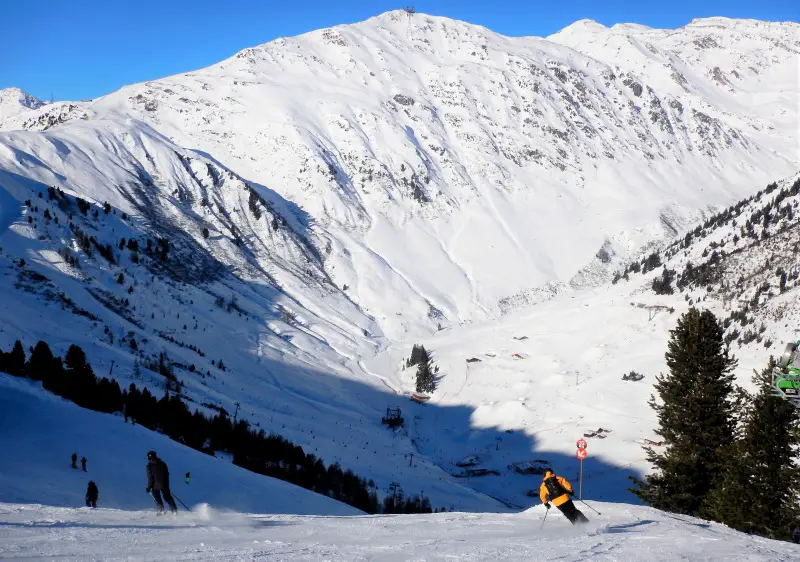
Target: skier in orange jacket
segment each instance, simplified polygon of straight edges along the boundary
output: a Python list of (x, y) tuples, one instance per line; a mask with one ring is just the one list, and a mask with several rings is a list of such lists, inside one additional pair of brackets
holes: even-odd
[(555, 475), (552, 470), (547, 469), (544, 475), (542, 483), (540, 486), (540, 498), (547, 509), (550, 510), (550, 501), (568, 518), (573, 525), (577, 523), (587, 523), (588, 519), (575, 506), (570, 497), (574, 492), (570, 483), (562, 477)]

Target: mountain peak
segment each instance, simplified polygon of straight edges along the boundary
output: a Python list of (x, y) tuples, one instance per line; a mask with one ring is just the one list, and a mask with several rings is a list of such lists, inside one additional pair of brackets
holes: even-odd
[(16, 87), (8, 87), (10, 88), (0, 89), (0, 122), (5, 119), (18, 115), (24, 112), (42, 107), (46, 103)]
[(17, 87), (8, 87), (10, 88), (0, 89), (0, 107), (1, 107), (7, 104), (15, 104), (27, 109), (36, 109), (46, 104), (44, 102)]
[(609, 28), (598, 22), (590, 19), (581, 19), (565, 27), (559, 31), (547, 37), (548, 41), (552, 38), (559, 38), (584, 36), (607, 32)]

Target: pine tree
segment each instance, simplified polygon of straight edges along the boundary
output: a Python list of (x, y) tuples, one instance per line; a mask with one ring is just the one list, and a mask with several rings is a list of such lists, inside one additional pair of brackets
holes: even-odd
[(71, 345), (66, 353), (65, 360), (66, 367), (72, 372), (79, 373), (83, 373), (91, 369), (87, 362), (86, 354), (78, 345)]
[(27, 365), (27, 373), (30, 378), (34, 380), (44, 380), (56, 374), (56, 359), (53, 355), (50, 348), (47, 343), (43, 341), (39, 341), (34, 348)]
[(424, 347), (420, 347), (420, 356), (417, 363), (416, 384), (416, 391), (428, 394), (435, 392), (436, 383), (436, 379), (434, 371), (433, 360), (429, 352)]
[(657, 470), (641, 481), (632, 477), (635, 487), (632, 491), (648, 505), (669, 511), (699, 516), (707, 495), (715, 486), (724, 473), (724, 449), (732, 442), (734, 434), (733, 370), (736, 364), (723, 340), (723, 329), (713, 313), (692, 308), (679, 319), (676, 327), (671, 333), (666, 359), (670, 372), (656, 376), (656, 388), (660, 401), (651, 396), (649, 404), (656, 411), (659, 423), (656, 433), (664, 438), (666, 451), (658, 454), (651, 448), (647, 448), (647, 457)]
[(419, 364), (423, 359), (428, 357), (428, 353), (424, 346), (415, 344), (412, 348), (411, 356), (407, 363), (407, 367)]
[(6, 355), (6, 369), (8, 373), (17, 376), (21, 376), (24, 372), (26, 360), (25, 352), (21, 343), (20, 340), (16, 340), (11, 352)]
[(797, 491), (800, 487), (800, 469), (793, 463), (800, 449), (800, 410), (773, 392), (771, 372), (777, 363), (772, 357), (766, 369), (754, 375), (753, 382), (758, 386), (758, 393), (750, 399), (743, 435), (730, 449), (727, 458), (727, 471), (724, 478), (709, 496), (707, 516), (739, 530), (775, 539), (789, 539), (800, 513)]

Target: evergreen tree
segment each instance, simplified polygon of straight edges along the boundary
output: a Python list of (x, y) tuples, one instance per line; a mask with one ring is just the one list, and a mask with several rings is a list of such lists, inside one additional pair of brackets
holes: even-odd
[[(46, 380), (51, 378), (57, 374), (56, 371), (60, 371), (60, 361), (54, 357), (47, 343), (43, 341), (39, 341), (34, 348), (27, 365), (27, 373), (30, 378), (34, 380)], [(58, 363), (58, 368), (55, 364)]]
[(424, 359), (428, 357), (428, 353), (424, 346), (415, 344), (412, 348), (411, 356), (407, 363), (408, 367), (419, 364)]
[(419, 392), (429, 394), (435, 391), (435, 376), (432, 357), (428, 351), (421, 347), (420, 357), (417, 364), (416, 383), (416, 391)]
[(723, 340), (723, 329), (713, 313), (692, 308), (678, 320), (676, 328), (672, 330), (666, 357), (669, 373), (656, 376), (656, 388), (660, 401), (651, 396), (649, 404), (656, 411), (659, 423), (656, 433), (664, 438), (666, 448), (663, 453), (657, 453), (651, 448), (647, 448), (647, 459), (654, 464), (656, 471), (646, 477), (644, 481), (632, 478), (636, 488), (631, 490), (648, 505), (664, 510), (691, 515), (700, 515), (707, 495), (717, 484), (724, 472), (725, 462), (724, 449), (732, 442), (734, 434), (733, 370), (736, 364)]
[(91, 367), (88, 365), (85, 353), (78, 345), (71, 345), (68, 349), (65, 359), (66, 367), (71, 371), (76, 373), (80, 372), (81, 373), (85, 372), (87, 369), (91, 370)]
[(16, 340), (16, 341), (11, 352), (6, 355), (6, 371), (11, 374), (17, 376), (21, 376), (24, 372), (26, 360), (25, 352), (21, 343), (20, 340)]
[(787, 401), (775, 394), (772, 385), (772, 370), (777, 363), (771, 357), (767, 368), (752, 379), (760, 390), (750, 401), (742, 437), (731, 447), (727, 457), (728, 468), (724, 478), (709, 496), (707, 513), (709, 517), (742, 531), (777, 539), (789, 539), (793, 528), (800, 517), (800, 505), (797, 494), (800, 484), (800, 469), (793, 463), (800, 449), (800, 411)]

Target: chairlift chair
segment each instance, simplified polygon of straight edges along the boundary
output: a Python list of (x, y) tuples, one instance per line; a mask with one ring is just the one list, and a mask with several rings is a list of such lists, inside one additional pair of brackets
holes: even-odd
[(773, 371), (773, 381), (774, 392), (778, 395), (792, 403), (796, 407), (800, 408), (800, 341), (787, 344), (784, 352)]

